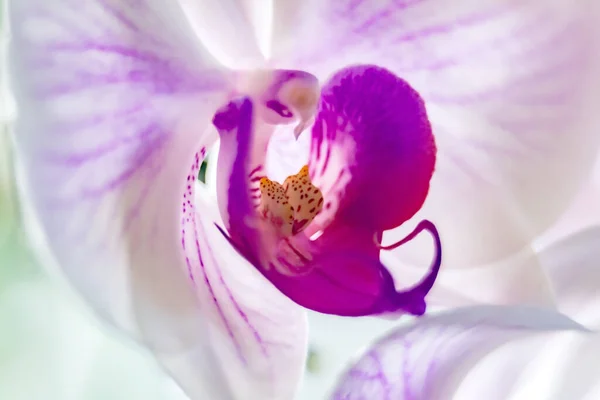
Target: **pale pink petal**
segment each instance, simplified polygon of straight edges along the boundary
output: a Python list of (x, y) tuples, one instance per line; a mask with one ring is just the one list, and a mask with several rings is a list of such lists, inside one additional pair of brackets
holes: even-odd
[(303, 312), (258, 276), (243, 273), (246, 263), (238, 257), (222, 260), (217, 253), (234, 253), (233, 249), (209, 245), (213, 215), (205, 204), (193, 199), (198, 169), (207, 148), (217, 140), (208, 128), (215, 110), (226, 101), (230, 86), (227, 74), (201, 45), (178, 4), (164, 0), (134, 0), (60, 1), (24, 0), (11, 3), (11, 84), (17, 104), (18, 117), (14, 129), (23, 188), (51, 252), (43, 260), (55, 259), (68, 279), (99, 313), (151, 349), (191, 398), (230, 399), (275, 399), (291, 397), (299, 380), (304, 359), (306, 328)]
[[(561, 314), (540, 309), (520, 307), (483, 306), (463, 309), (422, 318), (399, 328), (370, 347), (342, 376), (330, 398), (337, 400), (367, 399), (372, 400), (394, 399), (401, 400), (471, 399), (478, 398), (505, 400), (521, 391), (529, 390), (531, 395), (523, 398), (548, 399), (583, 398), (561, 388), (561, 380), (545, 380), (541, 386), (532, 386), (539, 382), (519, 380), (531, 365), (541, 366), (534, 358), (551, 343), (567, 344), (563, 338), (582, 340), (589, 344), (598, 344), (600, 338)], [(571, 369), (588, 367), (584, 359), (578, 359), (579, 363), (568, 364)], [(554, 389), (564, 397), (546, 395), (546, 388), (551, 395)], [(577, 389), (589, 390), (588, 384)]]
[[(440, 275), (441, 286), (452, 270), (479, 267), (482, 280), (470, 282), (468, 273), (461, 280), (464, 285), (480, 285), (482, 291), (494, 292), (497, 281), (510, 282), (519, 276), (507, 260), (522, 252), (529, 252), (528, 244), (557, 220), (567, 207), (586, 178), (597, 154), (600, 137), (597, 133), (600, 83), (596, 78), (600, 51), (595, 39), (600, 26), (597, 2), (592, 1), (490, 0), (395, 0), (373, 1), (347, 0), (336, 2), (275, 0), (273, 62), (282, 67), (293, 65), (325, 78), (339, 68), (352, 63), (373, 63), (388, 68), (411, 84), (424, 97), (438, 147), (438, 159), (428, 199), (414, 220), (429, 219), (438, 225), (444, 248), (444, 263)], [(510, 302), (532, 296), (537, 304), (550, 302), (547, 286), (536, 262), (531, 262), (525, 282), (532, 282), (512, 291), (497, 292), (494, 301)], [(411, 258), (428, 256), (420, 248)]]

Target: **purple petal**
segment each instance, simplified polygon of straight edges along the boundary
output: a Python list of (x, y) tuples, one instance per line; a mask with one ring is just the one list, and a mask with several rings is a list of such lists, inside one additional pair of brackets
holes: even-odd
[[(373, 345), (342, 376), (331, 398), (337, 400), (368, 399), (372, 400), (395, 399), (413, 400), (420, 399), (474, 398), (499, 399), (509, 398), (525, 368), (554, 332), (584, 332), (584, 328), (561, 314), (536, 308), (482, 306), (462, 309), (423, 318), (398, 329)], [(581, 338), (590, 342), (599, 338), (580, 334)], [(531, 398), (542, 398), (538, 389)], [(566, 396), (565, 398), (581, 398)]]
[(374, 66), (353, 66), (339, 71), (323, 86), (321, 101), (313, 130), (309, 166), (311, 180), (322, 190), (325, 200), (324, 210), (319, 217), (317, 225), (325, 226), (324, 220), (328, 218), (360, 225), (378, 232), (399, 226), (414, 215), (421, 207), (427, 195), (435, 163), (435, 144), (423, 102), (418, 93), (405, 82), (384, 69)]
[[(548, 286), (536, 262), (523, 263), (528, 283), (514, 290), (508, 282), (518, 277), (518, 269), (504, 259), (515, 256), (534, 238), (555, 222), (579, 187), (597, 154), (600, 137), (596, 134), (599, 85), (597, 79), (598, 49), (596, 45), (598, 8), (590, 4), (565, 0), (554, 1), (460, 0), (449, 3), (440, 0), (360, 1), (325, 2), (321, 1), (289, 2), (275, 1), (275, 17), (273, 59), (277, 66), (294, 65), (324, 78), (340, 67), (354, 63), (376, 64), (386, 68), (407, 81), (423, 97), (436, 139), (438, 157), (428, 199), (416, 220), (427, 219), (433, 220), (444, 234), (445, 262), (439, 282), (455, 292), (463, 290), (455, 283), (468, 284), (470, 275), (478, 274), (482, 293), (496, 293), (493, 301), (512, 302), (537, 297), (536, 303), (550, 302)], [(427, 261), (416, 252), (404, 252), (400, 258), (403, 264), (427, 265)], [(489, 267), (468, 271), (465, 267)], [(496, 289), (498, 282), (504, 282), (502, 290)], [(399, 265), (403, 274), (410, 273)]]
[(432, 223), (426, 221), (420, 229), (428, 229), (434, 237), (435, 245), (435, 257), (427, 274), (412, 288), (402, 291), (397, 291), (395, 282), (388, 270), (379, 260), (379, 249), (373, 246), (373, 231), (360, 231), (353, 227), (337, 225), (326, 231), (315, 243), (316, 250), (312, 255), (309, 273), (293, 277), (278, 274), (274, 271), (268, 271), (264, 274), (293, 300), (306, 307), (321, 312), (349, 316), (374, 315), (388, 313), (407, 313), (420, 316), (425, 313), (426, 307), (425, 298), (433, 286), (441, 265), (441, 245), (438, 234)]
[(436, 256), (429, 272), (423, 280), (409, 291), (397, 292), (391, 275), (379, 261), (379, 249), (376, 245), (376, 231), (359, 226), (337, 223), (327, 228), (320, 238), (312, 242), (302, 234), (286, 239), (279, 238), (260, 217), (252, 200), (252, 182), (263, 160), (256, 160), (255, 147), (263, 148), (263, 140), (270, 135), (265, 133), (261, 122), (257, 117), (252, 103), (247, 97), (230, 103), (217, 113), (213, 121), (221, 136), (218, 166), (217, 191), (219, 198), (220, 210), (228, 232), (222, 231), (245, 257), (268, 279), (287, 296), (300, 305), (324, 313), (352, 316), (368, 315), (399, 311), (419, 315), (425, 312), (425, 297), (433, 285), (441, 263), (441, 244), (435, 227), (428, 221), (423, 222), (420, 230), (428, 230), (434, 235)]
[(194, 199), (194, 188), (199, 166), (207, 149), (217, 138), (207, 128), (217, 107), (225, 102), (230, 86), (226, 72), (210, 57), (197, 40), (178, 5), (167, 1), (89, 1), (81, 4), (66, 0), (50, 3), (33, 0), (11, 2), (12, 49), (12, 83), (19, 113), (14, 132), (23, 174), (23, 185), (50, 249), (48, 257), (55, 259), (71, 282), (99, 313), (152, 349), (190, 396), (215, 399), (254, 398), (291, 398), (300, 377), (305, 356), (306, 321), (302, 310), (272, 288), (268, 281), (248, 267), (240, 257), (222, 258), (221, 253), (234, 253), (230, 246), (214, 240), (214, 210)]

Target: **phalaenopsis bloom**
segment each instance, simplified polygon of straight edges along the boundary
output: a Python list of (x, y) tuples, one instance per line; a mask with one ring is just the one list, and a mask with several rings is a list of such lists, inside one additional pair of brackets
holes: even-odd
[[(150, 348), (191, 398), (226, 399), (290, 399), (294, 395), (306, 355), (306, 310), (349, 317), (423, 315), (430, 300), (442, 308), (474, 302), (551, 304), (553, 294), (530, 243), (557, 221), (591, 170), (598, 148), (595, 80), (597, 12), (593, 2), (513, 0), (253, 1), (98, 0), (72, 1), (18, 0), (9, 4), (11, 31), (11, 88), (19, 110), (14, 132), (24, 191), (55, 263), (100, 313)], [(412, 356), (390, 358), (399, 342), (409, 354), (414, 341), (442, 339), (449, 333), (439, 326), (510, 331), (583, 328), (551, 311), (485, 307), (420, 321), (376, 345), (339, 386), (334, 398), (447, 398), (447, 393), (429, 387), (444, 368), (426, 357), (420, 367), (411, 365)], [(202, 162), (218, 141), (220, 151), (208, 164), (215, 172), (215, 195), (196, 179)], [(460, 339), (461, 350), (479, 342)], [(403, 368), (407, 375), (397, 376), (387, 368)], [(423, 230), (434, 239), (422, 242)], [(288, 156), (281, 149), (298, 148)]]

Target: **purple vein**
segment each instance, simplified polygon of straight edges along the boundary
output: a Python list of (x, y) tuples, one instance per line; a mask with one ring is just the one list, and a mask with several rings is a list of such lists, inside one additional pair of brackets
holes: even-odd
[(201, 226), (201, 233), (208, 250), (210, 256), (218, 276), (219, 282), (223, 285), (232, 304), (244, 322), (248, 329), (249, 329), (260, 348), (263, 355), (268, 359), (268, 353), (264, 342), (262, 338), (256, 329), (249, 320), (248, 316), (241, 307), (235, 298), (231, 290), (225, 281), (216, 259), (209, 243), (208, 242), (206, 233)]
[(111, 5), (105, 0), (100, 0), (100, 3), (105, 10), (124, 26), (128, 28), (133, 32), (138, 32), (139, 30), (138, 26), (132, 21), (126, 17), (122, 10), (118, 9)]
[(47, 155), (47, 161), (51, 163), (69, 167), (78, 167), (90, 161), (101, 159), (112, 154), (117, 150), (127, 148), (135, 144), (141, 145), (150, 141), (153, 133), (159, 133), (158, 126), (154, 124), (148, 126), (139, 132), (130, 136), (119, 138), (111, 142), (97, 146), (93, 149), (78, 153), (70, 153), (67, 155), (53, 154)]
[(158, 149), (168, 142), (166, 136), (161, 136), (146, 145), (139, 157), (132, 164), (132, 165), (122, 171), (115, 177), (98, 187), (84, 190), (81, 193), (81, 199), (96, 197), (106, 192), (114, 190), (119, 186), (130, 180), (133, 175), (142, 168), (154, 153)]
[(245, 365), (247, 365), (247, 361), (243, 354), (240, 343), (239, 343), (227, 318), (217, 298), (207, 273), (205, 265), (201, 253), (196, 219), (198, 214), (194, 213), (192, 220), (193, 229), (198, 259), (205, 283), (217, 311), (236, 349), (236, 351), (240, 360)]
[(80, 53), (78, 52), (95, 51), (102, 53), (112, 54), (141, 61), (145, 63), (168, 63), (168, 61), (163, 59), (152, 53), (138, 50), (134, 47), (120, 45), (89, 42), (84, 42), (80, 44), (68, 43), (55, 43), (47, 45), (46, 49), (50, 51), (71, 52)]

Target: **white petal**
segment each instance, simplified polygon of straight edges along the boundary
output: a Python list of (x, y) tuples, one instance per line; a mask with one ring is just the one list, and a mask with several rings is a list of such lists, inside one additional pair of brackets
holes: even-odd
[(591, 327), (600, 328), (600, 270), (599, 266), (600, 254), (600, 226), (596, 225), (573, 234), (540, 250), (539, 257), (540, 261), (547, 272), (557, 299), (559, 310), (579, 322)]
[(179, 0), (194, 30), (210, 52), (222, 63), (230, 68), (256, 68), (264, 65), (264, 55), (259, 44), (265, 41), (265, 32), (262, 28), (269, 25), (264, 14), (268, 7), (256, 7), (248, 0)]
[(551, 244), (557, 240), (562, 239), (583, 229), (595, 226), (600, 225), (600, 212), (598, 212), (597, 205), (600, 204), (600, 153), (596, 159), (595, 166), (588, 180), (585, 181), (567, 210), (551, 228), (535, 240), (538, 246), (543, 246)]
[[(116, 332), (92, 317), (89, 312), (72, 293), (52, 284), (38, 274), (34, 277), (12, 279), (0, 296), (0, 323), (3, 328), (0, 370), (0, 397), (15, 400), (89, 400), (101, 398), (120, 400), (183, 400), (188, 399), (178, 388), (160, 367), (151, 353), (134, 343), (116, 335)], [(10, 263), (11, 268), (26, 268), (26, 265)], [(3, 273), (3, 284), (7, 284), (6, 277)]]
[(179, 4), (160, 0), (130, 2), (107, 0), (75, 5), (67, 0), (50, 4), (35, 0), (23, 0), (10, 5), (14, 41), (11, 49), (12, 83), (19, 113), (14, 132), (22, 171), (23, 188), (50, 249), (45, 262), (54, 257), (68, 278), (98, 312), (148, 346), (154, 352), (191, 398), (230, 399), (246, 397), (238, 391), (246, 388), (260, 399), (278, 399), (294, 392), (304, 359), (305, 325), (302, 311), (260, 279), (243, 281), (247, 286), (236, 285), (237, 272), (245, 263), (238, 258), (227, 263), (210, 263), (205, 278), (195, 281), (188, 275), (191, 269), (201, 269), (199, 255), (233, 250), (229, 247), (211, 249), (199, 233), (187, 238), (183, 228), (190, 216), (194, 226), (209, 226), (213, 219), (205, 205), (194, 205), (194, 184), (204, 151), (217, 139), (206, 129), (216, 108), (225, 103), (229, 86), (225, 70), (201, 47)]
[[(537, 255), (530, 246), (518, 252), (498, 261), (488, 263), (471, 268), (448, 268), (444, 263), (444, 252), (442, 258), (442, 266), (432, 291), (428, 294), (427, 301), (431, 306), (446, 307), (461, 306), (484, 303), (489, 304), (522, 304), (555, 307), (555, 299), (548, 279), (538, 259)], [(390, 265), (397, 286), (406, 287), (419, 281), (429, 262), (426, 258), (433, 250), (431, 244), (424, 238), (417, 238), (400, 249), (389, 252), (382, 252), (381, 259), (386, 265)], [(406, 227), (384, 235), (383, 244), (392, 243), (406, 236), (406, 233), (416, 225), (410, 221)], [(444, 251), (444, 240), (441, 245)]]
[[(188, 253), (192, 263), (191, 273), (197, 286), (202, 304), (214, 306), (204, 308), (221, 331), (212, 344), (224, 348), (219, 353), (219, 361), (227, 372), (233, 392), (239, 399), (252, 400), (293, 398), (304, 370), (306, 360), (308, 328), (305, 310), (283, 295), (250, 263), (242, 259), (221, 234), (211, 220), (202, 217), (196, 231), (201, 250), (202, 264), (194, 262), (200, 254)], [(206, 189), (198, 188), (196, 208), (218, 214), (217, 204), (206, 200), (210, 197)], [(208, 291), (202, 283), (212, 282)], [(192, 241), (185, 241), (191, 245)]]
[[(559, 337), (550, 333), (561, 332), (565, 336), (574, 337), (572, 332), (580, 331), (578, 338), (582, 338), (589, 343), (599, 340), (598, 336), (585, 332), (584, 328), (560, 314), (533, 308), (488, 306), (461, 309), (420, 319), (398, 329), (369, 348), (361, 358), (356, 361), (342, 377), (331, 399), (366, 399), (375, 400), (391, 398), (396, 399), (466, 399), (479, 398), (507, 400), (520, 389), (518, 379), (533, 357), (552, 339)], [(537, 387), (532, 398), (543, 399), (544, 391)], [(545, 386), (551, 386), (558, 382), (546, 381)], [(568, 396), (562, 398), (581, 398)]]

